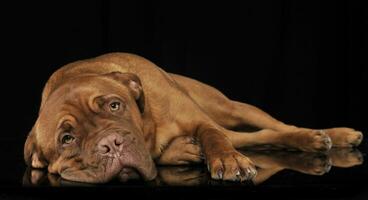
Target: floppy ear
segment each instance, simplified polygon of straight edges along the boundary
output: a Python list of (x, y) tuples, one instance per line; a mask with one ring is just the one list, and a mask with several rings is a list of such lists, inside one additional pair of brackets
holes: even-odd
[(138, 107), (141, 113), (144, 113), (145, 99), (144, 93), (143, 91), (141, 82), (139, 78), (136, 74), (130, 73), (113, 72), (106, 74), (106, 75), (122, 83), (127, 86), (132, 95), (135, 99)]
[(27, 165), (32, 167), (35, 168), (43, 168), (47, 166), (47, 163), (43, 157), (42, 154), (37, 148), (35, 136), (35, 128), (33, 127), (26, 140), (24, 147), (24, 158)]

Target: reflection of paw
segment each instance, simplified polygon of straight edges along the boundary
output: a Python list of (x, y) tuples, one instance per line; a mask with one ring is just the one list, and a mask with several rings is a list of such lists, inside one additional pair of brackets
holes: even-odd
[(185, 186), (192, 186), (199, 185), (203, 183), (207, 180), (206, 172), (201, 168), (192, 168), (185, 166), (165, 166), (158, 168), (158, 178), (164, 183), (168, 185)]
[(201, 155), (201, 149), (200, 147), (193, 138), (194, 137), (186, 136), (181, 136), (183, 137), (178, 137), (173, 140), (164, 150), (158, 162), (160, 164), (179, 165), (184, 164), (197, 163), (202, 162), (203, 159)]
[(308, 157), (310, 158), (307, 158), (308, 156), (305, 158), (307, 162), (305, 164), (306, 170), (305, 172), (312, 175), (322, 175), (330, 171), (332, 164), (331, 160), (328, 156), (321, 154), (312, 154)]
[(329, 155), (331, 158), (333, 166), (346, 168), (348, 167), (352, 167), (357, 165), (361, 165), (363, 163), (364, 159), (362, 154), (359, 150), (350, 148), (333, 148), (329, 151)]
[(331, 159), (327, 155), (319, 153), (304, 152), (300, 152), (300, 153), (285, 155), (284, 158), (285, 160), (282, 161), (285, 168), (311, 175), (322, 175), (330, 171), (332, 164)]
[(45, 177), (47, 172), (40, 170), (35, 169), (31, 169), (30, 175), (30, 180), (32, 185), (39, 185), (43, 180), (44, 182)]
[(49, 173), (46, 171), (38, 169), (28, 168), (25, 173), (23, 179), (23, 185), (26, 186), (31, 186), (46, 185), (48, 184), (52, 186), (60, 186), (61, 179), (60, 176)]
[(300, 146), (299, 148), (304, 151), (311, 152), (322, 152), (327, 151), (331, 149), (332, 143), (330, 138), (327, 134), (322, 131), (310, 130), (303, 130), (298, 133), (298, 136), (302, 136), (298, 138), (300, 142)]
[(256, 176), (257, 172), (253, 163), (250, 159), (236, 151), (230, 152), (224, 152), (214, 156), (211, 156), (208, 161), (208, 167), (210, 172), (213, 179), (221, 180), (234, 181), (240, 181), (249, 180)]
[(333, 146), (336, 147), (352, 147), (357, 146), (361, 143), (363, 139), (363, 135), (362, 132), (349, 128), (332, 128), (328, 129), (323, 130), (329, 135), (332, 140)]

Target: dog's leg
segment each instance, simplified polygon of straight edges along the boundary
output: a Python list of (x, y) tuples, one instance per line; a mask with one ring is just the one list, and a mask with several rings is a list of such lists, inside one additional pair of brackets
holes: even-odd
[[(191, 98), (218, 124), (229, 129), (240, 126), (249, 125), (261, 129), (269, 129), (282, 132), (295, 132), (297, 133), (303, 130), (312, 130), (310, 129), (300, 128), (295, 126), (286, 124), (274, 118), (260, 109), (254, 106), (248, 104), (230, 100), (226, 96), (216, 89), (208, 85), (192, 79), (180, 75), (170, 74), (174, 79)], [(331, 139), (334, 147), (347, 147), (358, 146), (361, 142), (363, 138), (363, 134), (360, 132), (350, 128), (332, 128), (323, 130)]]
[(264, 148), (299, 150), (309, 152), (322, 152), (326, 151), (330, 149), (332, 145), (331, 140), (326, 133), (322, 131), (310, 130), (302, 130), (287, 132), (281, 132), (268, 129), (263, 129), (263, 130), (251, 133), (237, 132), (229, 130), (224, 130), (225, 135), (227, 136), (235, 148), (250, 147), (256, 148), (259, 147)]
[(271, 129), (275, 130), (282, 131), (290, 130), (294, 126), (287, 125), (282, 122), (277, 120), (265, 112), (258, 108), (254, 106), (247, 104), (239, 102), (233, 101), (229, 99), (217, 89), (208, 85), (190, 78), (174, 74), (170, 74), (177, 83), (207, 114), (211, 118), (218, 124), (224, 127), (229, 129), (240, 126), (247, 125), (255, 127), (261, 129)]
[(197, 127), (197, 131), (195, 136), (198, 140), (199, 144), (201, 145), (202, 151), (205, 157), (208, 168), (213, 179), (225, 180), (238, 181), (249, 180), (253, 178), (256, 174), (256, 170), (254, 164), (248, 158), (237, 151), (233, 146), (231, 142), (219, 127), (212, 126), (210, 125), (202, 124)]

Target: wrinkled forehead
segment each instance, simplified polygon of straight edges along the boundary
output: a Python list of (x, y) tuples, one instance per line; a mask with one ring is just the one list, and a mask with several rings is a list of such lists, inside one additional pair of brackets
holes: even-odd
[(59, 86), (56, 90), (52, 92), (46, 101), (44, 107), (40, 113), (39, 120), (42, 121), (47, 121), (47, 124), (52, 127), (55, 127), (56, 123), (65, 115), (71, 114), (72, 115), (77, 115), (74, 113), (81, 113), (81, 111), (86, 111), (91, 110), (92, 105), (94, 100), (98, 97), (112, 94), (117, 95), (126, 100), (130, 98), (128, 88), (122, 84), (114, 80), (106, 78), (92, 77), (86, 77), (82, 78), (71, 80)]
[(118, 95), (124, 98), (128, 98), (129, 94), (128, 88), (124, 84), (120, 84), (118, 81), (108, 78), (101, 76), (88, 76), (86, 77), (76, 78), (72, 80), (67, 81), (63, 84), (59, 86), (56, 90), (52, 92), (47, 100), (46, 104), (53, 105), (59, 105), (67, 102), (82, 103), (89, 100), (99, 96), (114, 94)]
[(57, 88), (51, 95), (57, 98), (64, 97), (70, 97), (82, 95), (89, 95), (97, 93), (115, 93), (124, 95), (127, 94), (128, 90), (126, 86), (115, 80), (102, 75), (96, 75), (92, 76), (79, 77), (66, 81)]

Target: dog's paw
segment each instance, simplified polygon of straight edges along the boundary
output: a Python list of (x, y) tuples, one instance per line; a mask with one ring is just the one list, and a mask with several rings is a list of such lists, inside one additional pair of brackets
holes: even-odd
[(207, 161), (208, 167), (209, 173), (210, 171), (212, 179), (231, 181), (241, 181), (250, 180), (256, 176), (257, 172), (255, 166), (251, 160), (245, 156), (236, 151), (232, 151), (230, 152), (223, 152), (217, 156), (213, 156), (210, 160)]
[(307, 174), (314, 175), (322, 175), (330, 171), (332, 164), (331, 160), (329, 156), (323, 154), (313, 153), (306, 153), (304, 157), (300, 160), (303, 160), (304, 158), (303, 167), (299, 170)]
[(203, 161), (203, 157), (201, 153), (201, 149), (193, 137), (187, 136), (176, 137), (164, 150), (158, 162), (160, 164), (178, 165), (194, 163), (198, 163)]
[(323, 130), (326, 134), (328, 134), (332, 141), (333, 146), (336, 147), (353, 147), (357, 146), (361, 143), (363, 139), (363, 135), (362, 132), (349, 128), (332, 128)]
[(300, 146), (298, 148), (303, 151), (310, 152), (324, 152), (330, 150), (332, 146), (332, 142), (330, 137), (323, 131), (319, 130), (303, 130), (298, 133), (299, 134), (294, 135), (294, 140), (297, 140)]

